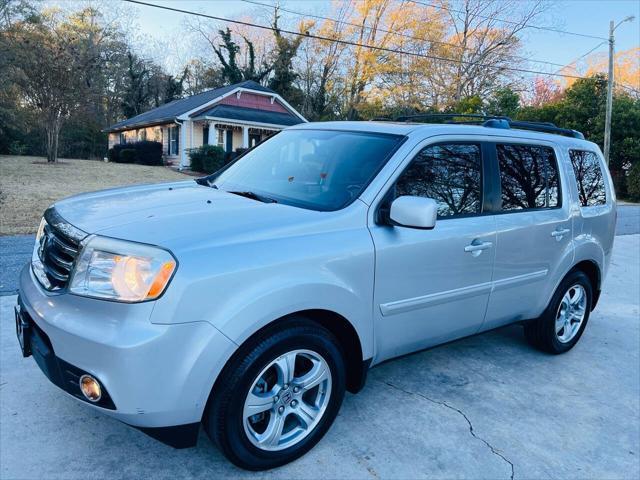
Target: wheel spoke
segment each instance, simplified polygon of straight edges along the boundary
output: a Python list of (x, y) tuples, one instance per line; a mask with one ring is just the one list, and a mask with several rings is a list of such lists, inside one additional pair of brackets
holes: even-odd
[(555, 323), (555, 330), (557, 335), (560, 335), (560, 330), (561, 332), (564, 327), (565, 323), (565, 319), (564, 315), (559, 315)]
[(258, 442), (265, 445), (273, 447), (278, 445), (281, 438), (286, 417), (282, 415), (276, 414), (272, 414), (268, 425), (264, 432), (258, 438)]
[(580, 286), (577, 286), (573, 288), (573, 290), (574, 294), (570, 296), (570, 301), (571, 305), (575, 306), (579, 304), (581, 301), (584, 295), (583, 290)]
[(248, 394), (244, 409), (244, 414), (245, 418), (264, 412), (272, 408), (275, 402), (276, 393), (273, 391), (265, 393), (257, 393), (251, 392)]
[(301, 377), (294, 378), (293, 383), (297, 386), (304, 390), (309, 390), (313, 388), (323, 381), (328, 378), (328, 369), (324, 363), (313, 359), (313, 365), (310, 371)]
[(585, 313), (583, 309), (578, 309), (580, 310), (575, 310), (571, 315), (571, 320), (577, 323), (581, 322), (583, 318)]
[(291, 352), (279, 358), (274, 362), (278, 370), (279, 376), (279, 381), (282, 385), (289, 384), (293, 381), (295, 366), (295, 362), (297, 354), (295, 352)]
[(304, 423), (307, 429), (311, 425), (319, 413), (319, 409), (306, 403), (307, 402), (302, 401), (293, 413)]

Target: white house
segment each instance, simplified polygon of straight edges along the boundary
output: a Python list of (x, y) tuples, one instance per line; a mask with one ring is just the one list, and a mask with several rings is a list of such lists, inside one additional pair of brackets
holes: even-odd
[(267, 137), (288, 126), (306, 122), (305, 118), (290, 105), (276, 92), (253, 81), (246, 81), (240, 83), (211, 90), (166, 104), (113, 125), (106, 130), (109, 134), (109, 148), (116, 144), (129, 143), (141, 140), (151, 140), (163, 143), (163, 151), (168, 163), (184, 168), (190, 165), (188, 150), (206, 144), (220, 145), (227, 152), (231, 152), (238, 148), (250, 148)]

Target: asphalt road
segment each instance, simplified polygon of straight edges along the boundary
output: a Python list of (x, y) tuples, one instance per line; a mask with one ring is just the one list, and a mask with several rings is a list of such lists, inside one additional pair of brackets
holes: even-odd
[[(18, 274), (22, 267), (28, 262), (32, 252), (34, 237), (33, 235), (22, 235), (18, 236), (10, 236), (0, 237), (0, 296), (17, 294), (17, 284)], [(624, 235), (640, 233), (640, 205), (619, 205), (618, 210), (618, 219), (616, 227), (616, 235)]]
[(325, 438), (306, 456), (287, 466), (266, 473), (250, 473), (236, 469), (222, 457), (203, 432), (195, 449), (174, 450), (62, 393), (45, 378), (32, 359), (22, 359), (15, 337), (12, 310), (16, 296), (0, 297), (0, 479), (62, 478), (67, 479), (119, 478), (372, 478), (488, 478), (640, 479), (640, 235), (617, 236), (611, 267), (600, 302), (579, 344), (566, 355), (552, 356), (535, 351), (525, 343), (520, 326), (511, 326), (391, 361), (372, 369), (366, 388), (359, 395), (347, 395), (339, 416)]

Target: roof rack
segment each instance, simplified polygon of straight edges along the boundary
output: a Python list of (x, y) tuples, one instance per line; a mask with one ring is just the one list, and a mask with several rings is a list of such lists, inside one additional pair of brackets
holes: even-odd
[(506, 116), (496, 116), (476, 114), (438, 113), (431, 113), (397, 117), (394, 121), (403, 122), (409, 122), (427, 119), (443, 120), (440, 122), (432, 122), (436, 123), (463, 124), (481, 125), (488, 128), (509, 129), (513, 128), (517, 129), (542, 132), (561, 135), (574, 138), (581, 139), (585, 138), (581, 132), (570, 129), (561, 128), (550, 122), (541, 122), (521, 121), (513, 120)]

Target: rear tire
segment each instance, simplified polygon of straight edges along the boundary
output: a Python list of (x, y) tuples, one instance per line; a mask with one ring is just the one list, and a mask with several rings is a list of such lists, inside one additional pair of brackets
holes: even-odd
[(205, 431), (228, 459), (237, 466), (250, 470), (265, 470), (286, 464), (305, 454), (324, 436), (336, 417), (344, 397), (346, 377), (343, 353), (336, 338), (320, 325), (303, 318), (291, 318), (244, 344), (225, 367), (215, 385), (203, 419)]
[(540, 317), (525, 324), (524, 329), (525, 336), (529, 343), (540, 350), (553, 354), (560, 354), (569, 351), (580, 339), (588, 322), (593, 299), (593, 288), (589, 279), (585, 273), (579, 270), (568, 273), (556, 290), (546, 310)]

